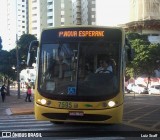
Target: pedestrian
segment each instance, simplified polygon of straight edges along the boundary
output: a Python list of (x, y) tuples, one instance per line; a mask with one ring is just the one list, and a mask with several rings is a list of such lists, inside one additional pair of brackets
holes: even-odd
[(0, 91), (1, 91), (2, 102), (6, 101), (5, 100), (6, 93), (5, 92), (6, 89), (5, 84), (1, 87)]
[(27, 101), (31, 102), (31, 96), (32, 92), (31, 91), (31, 87), (29, 85), (27, 89), (26, 97), (25, 101), (27, 102)]

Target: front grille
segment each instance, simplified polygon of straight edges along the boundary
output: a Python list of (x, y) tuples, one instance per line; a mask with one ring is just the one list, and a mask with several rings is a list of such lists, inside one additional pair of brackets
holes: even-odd
[(107, 120), (111, 118), (112, 117), (108, 115), (104, 115), (90, 114), (84, 114), (84, 116), (71, 116), (67, 113), (43, 113), (42, 115), (50, 119), (66, 120), (70, 120), (85, 121), (103, 121)]

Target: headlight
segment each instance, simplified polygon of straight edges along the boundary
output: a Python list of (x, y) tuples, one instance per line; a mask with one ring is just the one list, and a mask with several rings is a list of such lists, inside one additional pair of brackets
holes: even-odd
[(44, 104), (42, 105), (46, 104), (47, 101), (45, 99), (42, 99), (40, 100), (41, 104)]
[(39, 101), (42, 105), (46, 105), (50, 106), (51, 105), (51, 101), (50, 100), (42, 99), (38, 99), (38, 103)]
[(113, 101), (109, 101), (108, 104), (109, 107), (114, 107), (116, 103)]

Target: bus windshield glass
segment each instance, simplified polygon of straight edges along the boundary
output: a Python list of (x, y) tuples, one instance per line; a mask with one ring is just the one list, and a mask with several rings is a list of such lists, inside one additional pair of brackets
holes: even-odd
[(79, 99), (83, 99), (83, 101), (89, 99), (96, 99), (94, 100), (102, 99), (110, 97), (117, 95), (119, 91), (120, 79), (120, 67), (121, 61), (120, 57), (122, 45), (120, 41), (107, 41), (103, 40), (97, 41), (70, 41), (71, 42), (64, 41), (53, 43), (45, 43), (41, 44), (38, 78), (39, 85), (39, 89), (40, 93), (47, 97), (54, 98), (62, 98), (60, 99), (66, 98), (70, 101), (73, 97), (74, 100)]

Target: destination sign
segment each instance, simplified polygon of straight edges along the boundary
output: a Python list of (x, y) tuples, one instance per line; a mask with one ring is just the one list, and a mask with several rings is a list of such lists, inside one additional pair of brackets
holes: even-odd
[(61, 37), (104, 37), (104, 31), (98, 31), (86, 30), (88, 31), (84, 30), (86, 31), (78, 30), (80, 31), (59, 31), (59, 32), (58, 36)]

